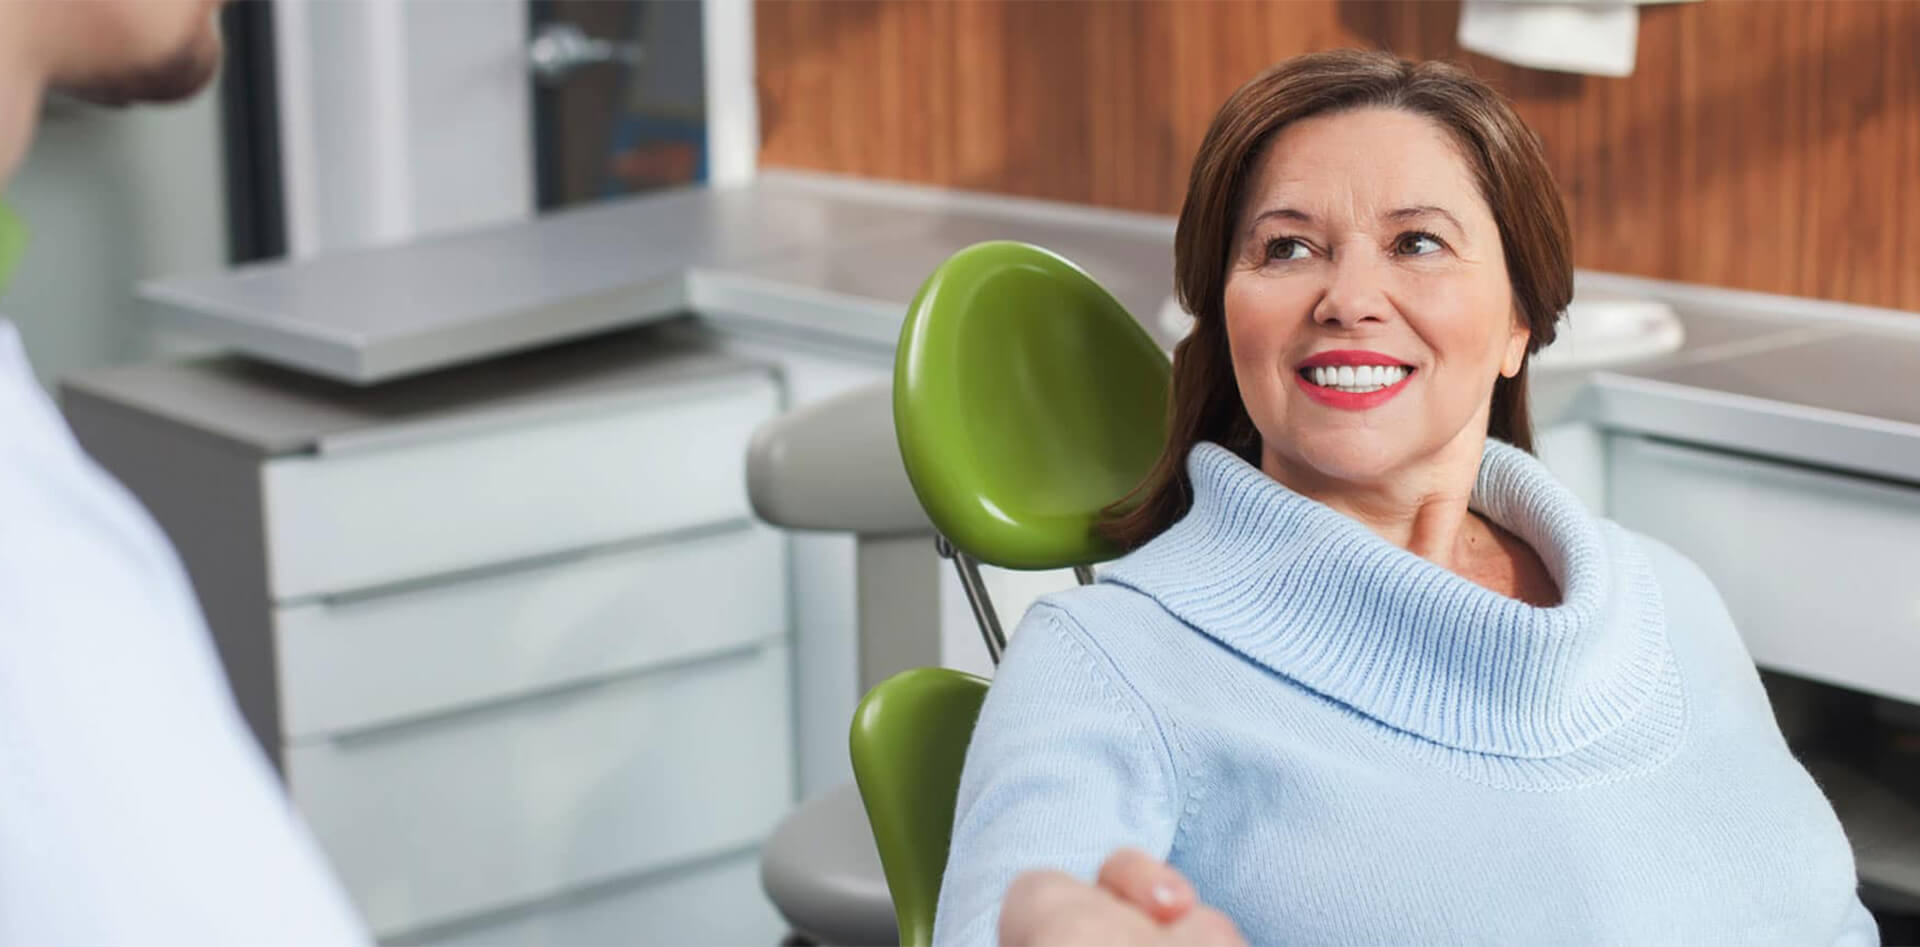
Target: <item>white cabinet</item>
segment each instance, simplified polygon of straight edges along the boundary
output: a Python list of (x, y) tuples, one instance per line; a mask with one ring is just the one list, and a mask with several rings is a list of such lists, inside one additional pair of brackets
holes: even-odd
[(672, 878), (594, 888), (536, 910), (430, 932), (421, 937), (401, 939), (398, 943), (428, 947), (526, 947), (537, 944), (570, 945), (622, 945), (626, 947), (736, 947), (773, 944), (765, 932), (785, 926), (770, 903), (742, 904), (737, 892), (759, 884), (758, 859), (750, 852), (692, 867)]
[(295, 803), (377, 937), (390, 941), (599, 938), (631, 942), (776, 941), (783, 931), (750, 870), (756, 848), (796, 799), (788, 540), (749, 519), (742, 467), (749, 434), (787, 400), (775, 371), (764, 363), (721, 353), (710, 335), (668, 327), (500, 360), (371, 389), (350, 389), (224, 360), (142, 366), (74, 379), (62, 395), (81, 442), (147, 505), (182, 554), (249, 726), (281, 768)]
[(773, 645), (719, 659), (360, 736), (321, 741), (289, 749), (286, 770), (293, 796), (376, 933), (394, 933), (547, 898), (577, 888), (752, 846), (769, 833), (791, 802), (787, 661), (784, 646)]
[(376, 596), (323, 600), (275, 608), (273, 624), (279, 659), (282, 732), (291, 744), (671, 664), (695, 661), (778, 637), (786, 627), (786, 542), (769, 528), (733, 523), (713, 533), (640, 544)]
[(373, 433), (322, 441), (317, 455), (274, 458), (263, 471), (272, 590), (280, 600), (349, 591), (747, 516), (743, 446), (758, 423), (776, 413), (779, 396), (765, 375), (645, 392), (625, 401), (511, 418), (496, 426), (470, 422), (395, 440)]
[(1610, 438), (1608, 491), (1611, 516), (1624, 525), (1666, 542), (1694, 560), (1717, 585), (1755, 661), (1765, 667), (1909, 702), (1920, 702), (1915, 670), (1920, 667), (1920, 488), (1626, 436)]
[(1534, 436), (1534, 452), (1548, 470), (1596, 515), (1604, 515), (1606, 507), (1607, 436), (1593, 425), (1580, 422), (1564, 422), (1538, 429)]

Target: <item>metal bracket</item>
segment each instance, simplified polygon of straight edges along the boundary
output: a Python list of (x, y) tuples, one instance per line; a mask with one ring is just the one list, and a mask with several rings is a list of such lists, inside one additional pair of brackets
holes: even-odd
[(1006, 648), (1006, 639), (993, 607), (976, 559), (953, 546), (944, 536), (936, 534), (936, 548), (941, 556), (953, 560), (962, 585), (993, 664), (997, 667)]

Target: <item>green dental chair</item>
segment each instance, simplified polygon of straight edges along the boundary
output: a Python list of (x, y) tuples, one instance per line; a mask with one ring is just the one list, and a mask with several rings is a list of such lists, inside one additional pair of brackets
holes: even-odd
[[(893, 412), (900, 453), (914, 492), (937, 532), (940, 553), (953, 561), (992, 659), (997, 664), (1008, 643), (978, 570), (981, 564), (1021, 570), (1074, 569), (1082, 585), (1093, 580), (1092, 566), (1119, 553), (1094, 531), (1102, 510), (1128, 495), (1152, 467), (1164, 443), (1170, 370), (1166, 354), (1116, 300), (1078, 267), (1049, 251), (1022, 243), (992, 242), (968, 247), (944, 262), (925, 283), (907, 315), (895, 361)], [(988, 681), (946, 668), (919, 668), (895, 675), (874, 688), (859, 705), (849, 737), (853, 768), (887, 882), (901, 945), (930, 944), (962, 763)]]
[[(863, 387), (796, 409), (760, 428), (748, 453), (749, 499), (761, 520), (786, 529), (854, 534), (860, 545), (932, 542), (954, 562), (995, 662), (1006, 641), (979, 574), (980, 563), (1023, 569), (1076, 568), (1083, 582), (1112, 552), (1089, 531), (1098, 510), (1131, 490), (1156, 458), (1164, 435), (1167, 359), (1124, 309), (1082, 271), (1047, 251), (1016, 243), (989, 243), (963, 250), (937, 269), (910, 310), (898, 351), (897, 384)], [(858, 783), (820, 792), (787, 816), (761, 849), (761, 885), (793, 931), (789, 944), (923, 944), (929, 941), (960, 768), (986, 681), (952, 670), (922, 667), (876, 681), (855, 715), (851, 747)], [(931, 624), (937, 607), (927, 587), (891, 591), (875, 585), (893, 605), (873, 613), (862, 607), (857, 636), (903, 634), (911, 653), (926, 654), (930, 628), (897, 626), (884, 619), (894, 611)]]

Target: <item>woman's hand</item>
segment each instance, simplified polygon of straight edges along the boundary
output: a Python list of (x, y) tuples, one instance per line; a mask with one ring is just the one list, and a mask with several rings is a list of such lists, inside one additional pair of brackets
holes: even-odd
[(1021, 874), (1009, 888), (1000, 917), (999, 939), (1002, 947), (1072, 947), (1076, 945), (1117, 945), (1121, 947), (1150, 947), (1154, 945), (1185, 945), (1189, 947), (1244, 947), (1245, 942), (1231, 921), (1218, 911), (1200, 904), (1190, 884), (1174, 869), (1136, 849), (1120, 849), (1103, 865), (1096, 884), (1090, 886), (1058, 871), (1034, 871)]

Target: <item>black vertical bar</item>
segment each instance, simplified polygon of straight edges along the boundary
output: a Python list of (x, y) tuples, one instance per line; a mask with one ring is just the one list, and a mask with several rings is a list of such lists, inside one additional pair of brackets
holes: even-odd
[(237, 263), (281, 257), (287, 253), (287, 241), (277, 98), (277, 75), (272, 12), (270, 0), (243, 0), (226, 5), (220, 15), (228, 55), (220, 82), (226, 180), (230, 261)]
[[(536, 211), (544, 211), (554, 208), (564, 200), (562, 189), (562, 168), (559, 153), (558, 91), (534, 81), (529, 70), (529, 81), (532, 87), (531, 102)], [(528, 0), (530, 36), (537, 35), (541, 27), (562, 19), (555, 0)]]

